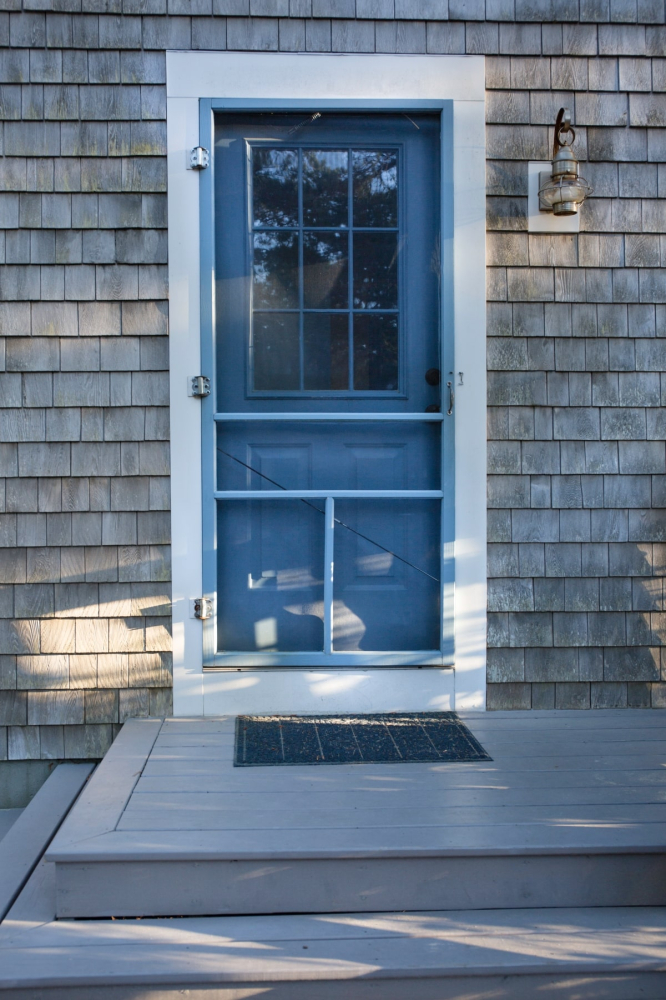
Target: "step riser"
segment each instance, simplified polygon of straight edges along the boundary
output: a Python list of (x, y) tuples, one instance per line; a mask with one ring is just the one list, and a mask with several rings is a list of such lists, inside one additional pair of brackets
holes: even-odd
[[(135, 1000), (140, 994), (141, 1000), (182, 1000), (185, 992), (188, 1000), (255, 1000), (259, 996), (277, 1000), (412, 1000), (532, 1000), (540, 996), (555, 996), (560, 1000), (664, 1000), (664, 973), (576, 974), (479, 976), (420, 979), (381, 979), (291, 982), (262, 981), (256, 984), (199, 986), (187, 980), (176, 986), (142, 984), (125, 986), (43, 987), (38, 992), (39, 1000)], [(37, 995), (34, 989), (11, 989), (3, 994), (3, 1000), (34, 1000)]]
[(58, 918), (87, 918), (117, 916), (181, 916), (431, 910), (521, 908), (531, 907), (666, 906), (666, 854), (618, 854), (614, 855), (572, 855), (345, 860), (341, 859), (278, 861), (200, 861), (60, 863), (56, 864), (57, 912)]

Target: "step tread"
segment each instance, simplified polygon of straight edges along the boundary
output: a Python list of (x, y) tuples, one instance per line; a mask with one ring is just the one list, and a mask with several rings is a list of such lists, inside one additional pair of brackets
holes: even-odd
[(46, 854), (49, 860), (64, 863), (93, 861), (240, 860), (276, 860), (410, 857), (553, 854), (663, 853), (666, 845), (666, 823), (633, 822), (622, 825), (612, 823), (596, 826), (529, 824), (506, 824), (493, 826), (423, 827), (400, 827), (392, 825), (379, 828), (351, 829), (320, 829), (314, 838), (310, 828), (222, 830), (119, 830), (70, 844), (54, 842)]
[(57, 921), (23, 930), (6, 923), (0, 936), (0, 989), (17, 986), (106, 984), (144, 982), (225, 982), (377, 979), (555, 973), (666, 971), (666, 912), (661, 908), (613, 908), (338, 914), (334, 915), (219, 917), (131, 921)]

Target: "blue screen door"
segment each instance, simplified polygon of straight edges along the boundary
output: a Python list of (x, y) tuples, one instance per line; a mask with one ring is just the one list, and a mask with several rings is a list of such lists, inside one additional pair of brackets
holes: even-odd
[(443, 660), (442, 567), (442, 396), (440, 383), (440, 114), (301, 113), (221, 114), (214, 118), (214, 318), (215, 374), (212, 404), (213, 497), (204, 499), (210, 514), (208, 563), (214, 576), (215, 616), (207, 626), (205, 666), (442, 664)]

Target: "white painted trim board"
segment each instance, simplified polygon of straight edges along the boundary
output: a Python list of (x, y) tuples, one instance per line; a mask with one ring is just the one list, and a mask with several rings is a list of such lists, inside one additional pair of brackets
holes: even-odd
[[(298, 712), (485, 708), (486, 619), (485, 298), (485, 160), (484, 57), (474, 56), (343, 55), (274, 53), (204, 53), (168, 52), (167, 57), (167, 118), (171, 372), (172, 539), (173, 555), (174, 710), (177, 715), (231, 714), (270, 710)], [(190, 618), (190, 601), (201, 595), (201, 550), (200, 403), (185, 394), (185, 376), (199, 373), (199, 210), (198, 173), (187, 169), (189, 150), (199, 142), (199, 99), (316, 98), (338, 99), (453, 100), (454, 196), (453, 268), (455, 343), (455, 370), (464, 372), (464, 385), (456, 390), (455, 670), (352, 669), (347, 671), (260, 670), (239, 674), (202, 671), (201, 623)]]

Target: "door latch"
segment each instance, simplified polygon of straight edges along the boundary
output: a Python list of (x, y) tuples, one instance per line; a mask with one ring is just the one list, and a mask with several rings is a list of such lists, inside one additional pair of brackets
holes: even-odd
[(209, 151), (205, 148), (201, 146), (197, 146), (192, 149), (190, 153), (190, 168), (194, 170), (201, 170), (206, 169), (209, 165), (210, 158)]
[(454, 406), (455, 399), (455, 395), (452, 381), (447, 381), (447, 385), (449, 392), (449, 407), (447, 411), (447, 415), (452, 415)]
[(213, 613), (213, 604), (210, 599), (200, 598), (194, 599), (192, 607), (194, 618), (201, 620), (209, 619)]
[(192, 397), (198, 397), (200, 398), (210, 396), (211, 388), (210, 378), (206, 376), (201, 375), (197, 376), (188, 376), (188, 395)]

